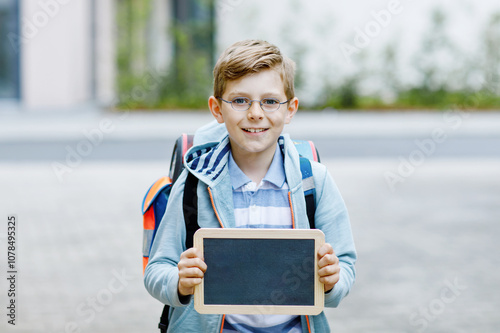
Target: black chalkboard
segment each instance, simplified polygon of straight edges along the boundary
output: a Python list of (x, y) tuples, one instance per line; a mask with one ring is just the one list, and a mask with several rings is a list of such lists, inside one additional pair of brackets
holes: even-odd
[(204, 258), (208, 268), (205, 274), (204, 281), (205, 285), (204, 294), (205, 304), (228, 304), (242, 305), (246, 304), (275, 305), (314, 305), (314, 258), (307, 255), (314, 253), (314, 239), (233, 239), (206, 238), (204, 242)]
[(242, 229), (200, 229), (195, 236), (195, 246), (201, 247), (207, 267), (201, 287), (195, 290), (195, 307), (202, 313), (276, 313), (311, 314), (321, 312), (324, 298), (318, 299), (318, 295), (323, 296), (322, 285), (318, 282), (316, 252), (325, 237), (320, 231), (314, 230)]

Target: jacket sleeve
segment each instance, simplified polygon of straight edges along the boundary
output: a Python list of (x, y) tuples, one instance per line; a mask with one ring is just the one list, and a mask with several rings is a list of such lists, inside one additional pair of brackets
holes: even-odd
[(184, 188), (187, 172), (185, 169), (175, 183), (172, 189), (164, 216), (156, 233), (151, 249), (149, 262), (145, 270), (144, 277), (144, 283), (146, 288), (151, 295), (163, 303), (175, 307), (179, 307), (187, 305), (190, 301), (190, 297), (179, 299), (177, 288), (179, 278), (177, 265), (180, 259), (181, 253), (186, 250), (185, 244), (186, 233), (182, 209)]
[(350, 222), (346, 206), (337, 187), (325, 166), (315, 163), (314, 164), (313, 174), (315, 175), (316, 197), (316, 208), (315, 219), (316, 227), (324, 232), (326, 242), (331, 244), (339, 260), (340, 270), (340, 278), (338, 282), (331, 291), (325, 294), (325, 306), (330, 307), (337, 307), (342, 299), (348, 294), (355, 280), (355, 262), (357, 257), (351, 229)]

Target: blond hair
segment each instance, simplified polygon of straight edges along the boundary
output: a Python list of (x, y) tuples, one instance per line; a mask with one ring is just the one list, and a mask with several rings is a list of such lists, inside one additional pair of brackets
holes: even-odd
[(279, 73), (284, 85), (284, 89), (287, 99), (295, 98), (294, 91), (294, 85), (295, 63), (280, 52), (279, 48), (272, 44), (261, 40), (243, 40), (235, 43), (227, 48), (220, 56), (214, 68), (213, 74), (214, 76), (214, 97), (221, 98), (225, 90), (227, 81), (235, 80), (249, 74), (257, 73), (263, 70), (270, 69), (276, 70)]

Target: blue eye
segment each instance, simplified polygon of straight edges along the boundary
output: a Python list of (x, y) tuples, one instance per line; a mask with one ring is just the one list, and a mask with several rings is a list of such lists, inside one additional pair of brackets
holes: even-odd
[(248, 104), (249, 102), (250, 101), (246, 98), (235, 98), (232, 100), (232, 104), (233, 103), (241, 105)]
[(263, 99), (262, 102), (263, 105), (274, 105), (279, 104), (279, 101), (275, 99), (271, 98), (265, 98), (267, 99)]

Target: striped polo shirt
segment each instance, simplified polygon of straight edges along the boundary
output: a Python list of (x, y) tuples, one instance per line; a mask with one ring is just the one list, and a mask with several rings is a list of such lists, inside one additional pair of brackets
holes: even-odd
[[(228, 164), (228, 168), (233, 189), (233, 198), (236, 228), (292, 228), (292, 221), (290, 205), (288, 199), (289, 189), (286, 180), (283, 157), (277, 143), (273, 160), (263, 180), (258, 184), (250, 180), (237, 165), (230, 152)], [(301, 333), (300, 317), (295, 315), (226, 315), (223, 332), (249, 332), (281, 332)]]

